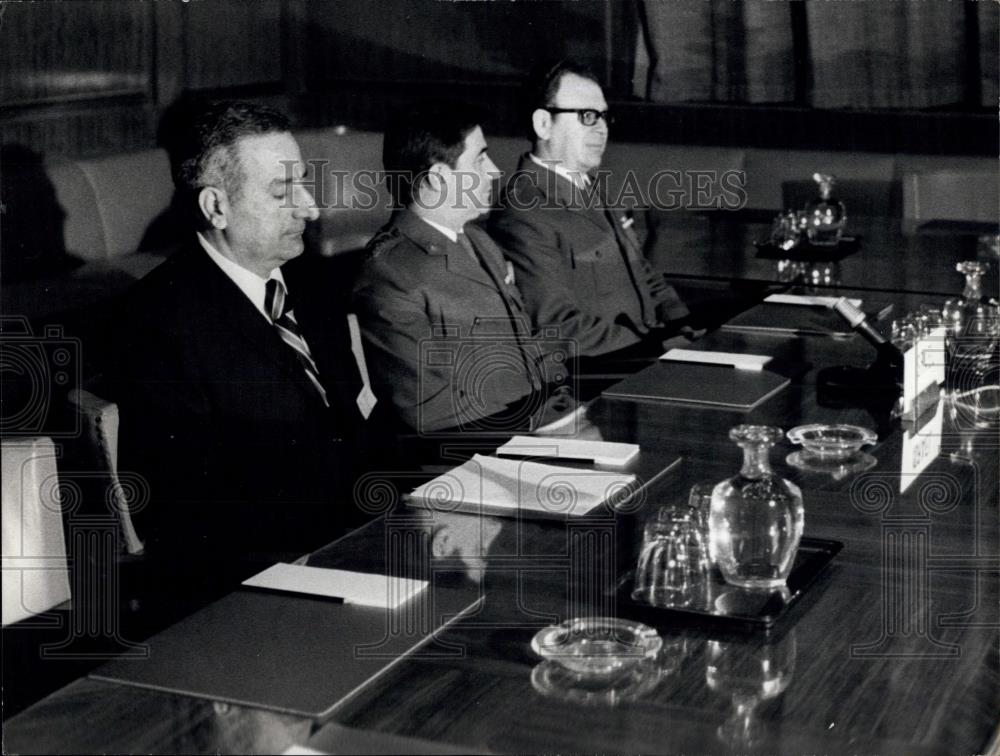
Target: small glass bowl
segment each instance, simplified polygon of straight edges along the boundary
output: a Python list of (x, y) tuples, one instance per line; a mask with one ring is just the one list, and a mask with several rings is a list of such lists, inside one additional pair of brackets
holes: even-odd
[(559, 664), (574, 673), (584, 675), (605, 675), (635, 666), (647, 659), (655, 657), (663, 643), (655, 630), (643, 624), (607, 617), (570, 619), (558, 625), (547, 627), (537, 633), (532, 640), (531, 647), (541, 657)]
[(802, 445), (806, 456), (826, 461), (847, 459), (860, 450), (862, 446), (877, 443), (878, 437), (875, 432), (863, 427), (843, 424), (828, 425), (820, 424), (812, 424), (794, 427), (786, 433), (790, 442)]

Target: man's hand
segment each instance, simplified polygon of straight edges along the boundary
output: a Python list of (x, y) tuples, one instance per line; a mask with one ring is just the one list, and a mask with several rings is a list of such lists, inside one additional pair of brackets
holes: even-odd
[(548, 397), (536, 417), (535, 427), (541, 427), (557, 420), (575, 410), (578, 404), (567, 386), (562, 386)]

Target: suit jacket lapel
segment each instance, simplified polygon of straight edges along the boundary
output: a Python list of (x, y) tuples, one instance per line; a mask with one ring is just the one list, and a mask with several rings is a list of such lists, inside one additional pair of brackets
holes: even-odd
[(513, 302), (515, 316), (524, 318), (525, 308), (519, 291), (515, 283), (508, 284), (508, 276), (512, 273), (513, 269), (505, 258), (501, 249), (493, 241), (486, 232), (473, 224), (468, 224), (465, 230), (484, 261), (489, 267), (500, 289), (501, 295)]
[(531, 159), (530, 155), (526, 154), (521, 158), (518, 170), (533, 175), (539, 191), (547, 198), (559, 205), (586, 218), (604, 232), (608, 230), (608, 222), (604, 215), (602, 206), (591, 207), (590, 196), (578, 189), (573, 182), (550, 169), (541, 167)]
[(446, 236), (412, 213), (405, 211), (395, 220), (393, 225), (428, 254), (445, 256), (446, 266), (449, 272), (495, 290), (494, 283), (488, 274), (477, 261), (473, 260), (459, 244), (451, 241)]
[(309, 380), (292, 349), (284, 343), (273, 325), (269, 323), (237, 286), (208, 256), (197, 244), (191, 251), (199, 280), (205, 283), (208, 302), (214, 309), (216, 322), (229, 324), (225, 331), (247, 342), (248, 346), (259, 353), (263, 359), (274, 365), (305, 392), (322, 405), (317, 390)]

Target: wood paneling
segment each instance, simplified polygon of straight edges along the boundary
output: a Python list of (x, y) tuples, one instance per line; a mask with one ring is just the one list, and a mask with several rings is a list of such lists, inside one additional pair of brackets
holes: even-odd
[[(273, 101), (291, 97), (301, 126), (324, 126), (340, 123), (379, 129), (401, 102), (424, 96), (451, 96), (488, 105), (491, 133), (521, 133), (517, 110), (518, 85), (537, 61), (571, 55), (585, 60), (607, 81), (609, 98), (618, 113), (615, 140), (747, 146), (976, 154), (996, 154), (997, 121), (990, 113), (866, 112), (687, 104), (664, 106), (629, 102), (638, 19), (634, 3), (558, 2), (535, 3), (404, 0), (89, 0), (77, 2), (0, 2), (0, 129), (4, 143), (18, 142), (47, 155), (87, 156), (154, 146), (157, 121), (165, 108), (187, 90)], [(980, 49), (995, 50), (995, 4), (980, 3)], [(995, 59), (982, 58), (983, 98), (995, 101)]]
[(104, 95), (148, 92), (151, 84), (151, 20), (149, 4), (111, 0), (98, 0), (85, 3), (4, 3), (2, 20), (3, 42), (0, 46), (0, 104), (11, 105)]
[(521, 78), (539, 60), (571, 55), (587, 59), (599, 73), (604, 71), (605, 39), (605, 6), (597, 3), (429, 3), (424, 0), (375, 0), (368, 2), (307, 2), (309, 24), (307, 44), (313, 63), (309, 71), (309, 90), (329, 90), (339, 80), (422, 81), (508, 81)]
[(212, 89), (280, 82), (283, 78), (282, 21), (282, 3), (278, 0), (257, 0), (250, 4), (243, 0), (212, 0), (212, 2), (192, 2), (183, 6), (186, 71), (186, 87), (193, 89)]

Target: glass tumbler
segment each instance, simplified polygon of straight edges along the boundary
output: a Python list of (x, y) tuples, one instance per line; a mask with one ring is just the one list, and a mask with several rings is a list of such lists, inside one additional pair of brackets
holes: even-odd
[(710, 562), (703, 534), (690, 514), (684, 513), (672, 517), (658, 518), (645, 526), (643, 542), (638, 561), (634, 588), (631, 595), (634, 600), (660, 607), (677, 606), (689, 606), (702, 596), (707, 587)]

